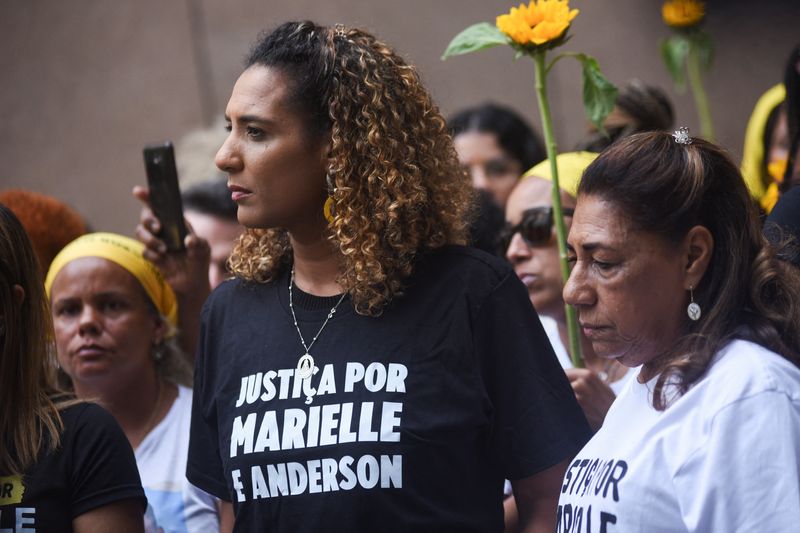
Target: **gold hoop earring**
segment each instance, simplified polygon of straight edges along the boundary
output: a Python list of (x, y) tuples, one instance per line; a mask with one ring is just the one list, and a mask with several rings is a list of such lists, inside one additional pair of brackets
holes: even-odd
[(326, 182), (328, 190), (328, 196), (324, 204), (323, 209), (323, 213), (326, 220), (329, 224), (333, 223), (334, 217), (334, 204), (333, 195), (336, 189), (334, 181), (330, 171), (326, 175)]
[(333, 222), (334, 218), (333, 209), (334, 211), (334, 201), (332, 196), (328, 196), (324, 204), (323, 209), (323, 213), (325, 218), (329, 224)]

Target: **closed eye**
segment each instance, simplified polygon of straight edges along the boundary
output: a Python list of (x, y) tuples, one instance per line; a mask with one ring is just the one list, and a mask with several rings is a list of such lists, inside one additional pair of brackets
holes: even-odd
[(616, 266), (617, 266), (616, 263), (603, 262), (603, 261), (594, 260), (593, 262), (596, 268), (600, 270), (601, 271), (606, 272), (612, 269)]

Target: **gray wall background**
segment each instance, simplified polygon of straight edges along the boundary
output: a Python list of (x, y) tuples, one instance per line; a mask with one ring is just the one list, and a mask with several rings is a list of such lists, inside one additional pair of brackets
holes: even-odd
[[(0, 116), (3, 122), (0, 131), (0, 188), (23, 187), (59, 197), (82, 212), (94, 228), (131, 234), (138, 216), (138, 205), (129, 193), (133, 185), (145, 182), (141, 153), (143, 143), (167, 139), (177, 140), (190, 130), (211, 125), (221, 115), (246, 51), (261, 30), (291, 19), (311, 19), (324, 24), (340, 23), (368, 28), (398, 49), (419, 71), (445, 114), (488, 99), (514, 107), (539, 128), (532, 61), (524, 59), (514, 62), (508, 47), (441, 61), (441, 54), (453, 35), (471, 23), (492, 20), (512, 5), (508, 0), (375, 0), (289, 1), (261, 0), (2, 0), (0, 22)], [(792, 46), (800, 43), (800, 0), (710, 0), (706, 27), (718, 47), (714, 69), (706, 81), (719, 142), (740, 158), (744, 129), (753, 105), (761, 93), (781, 79), (783, 65)], [(619, 85), (634, 77), (662, 87), (673, 97), (678, 123), (700, 131), (690, 96), (675, 93), (658, 54), (658, 40), (671, 34), (660, 19), (661, 0), (572, 0), (570, 5), (582, 11), (573, 23), (572, 40), (563, 48), (595, 55), (607, 76)], [(549, 85), (559, 149), (569, 150), (585, 131), (578, 62), (563, 61), (554, 70)]]

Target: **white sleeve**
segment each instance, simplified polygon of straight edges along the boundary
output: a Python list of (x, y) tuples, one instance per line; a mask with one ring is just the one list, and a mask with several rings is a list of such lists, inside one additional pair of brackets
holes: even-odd
[(749, 532), (753, 531), (776, 532), (796, 531), (800, 522), (800, 401), (791, 399), (785, 393), (769, 391), (741, 399), (718, 412), (712, 419), (707, 441), (692, 453), (677, 471), (674, 482), (684, 522), (689, 532)]

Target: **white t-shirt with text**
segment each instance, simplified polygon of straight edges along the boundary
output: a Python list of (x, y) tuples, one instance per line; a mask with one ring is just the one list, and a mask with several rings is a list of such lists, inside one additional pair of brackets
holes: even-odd
[(632, 379), (612, 406), (601, 429), (571, 463), (564, 478), (558, 509), (558, 532), (663, 533), (671, 532), (800, 532), (800, 369), (778, 355), (749, 341), (735, 340), (717, 354), (707, 374), (664, 411), (655, 410), (651, 403), (654, 379), (644, 385)]

